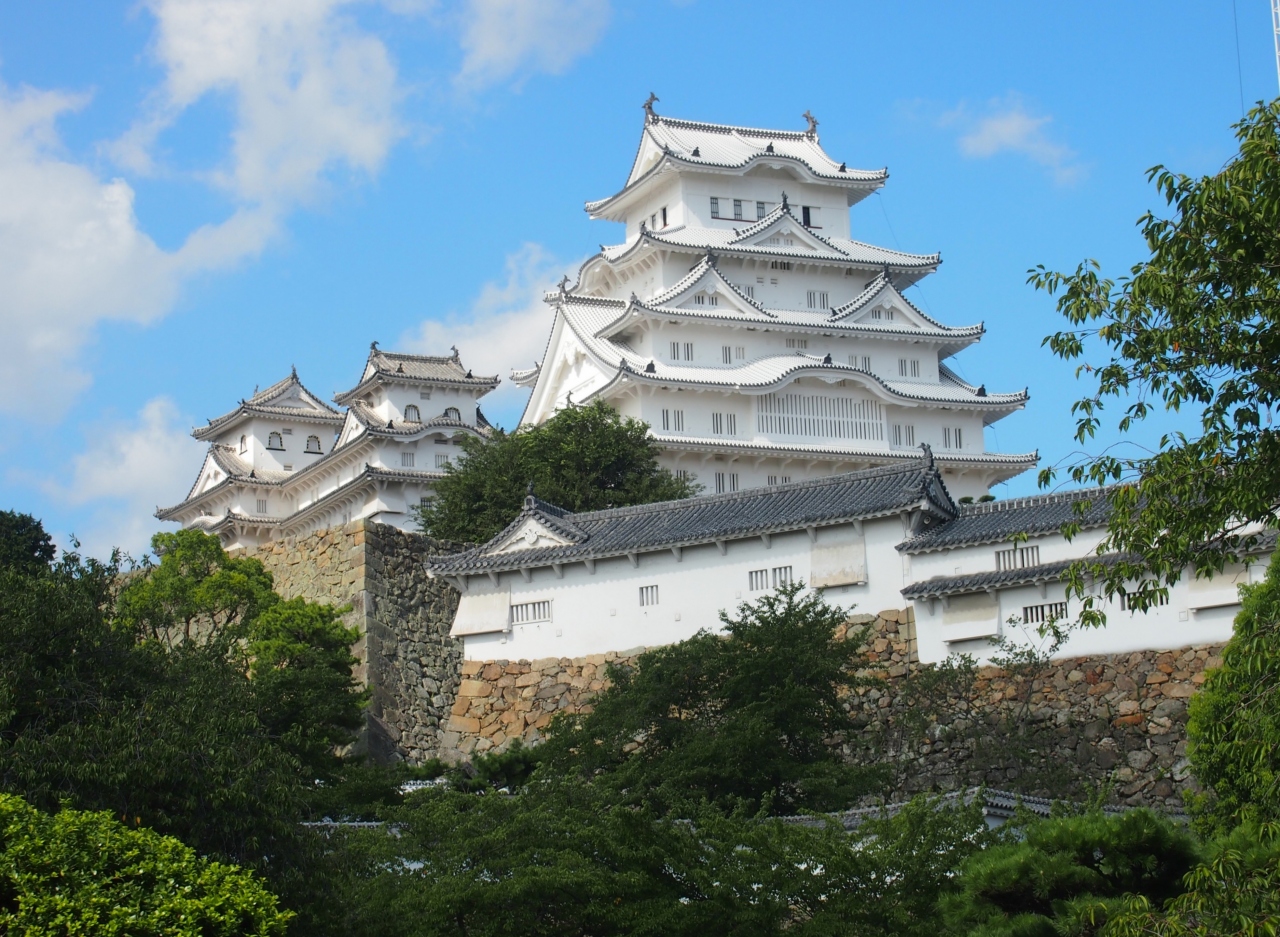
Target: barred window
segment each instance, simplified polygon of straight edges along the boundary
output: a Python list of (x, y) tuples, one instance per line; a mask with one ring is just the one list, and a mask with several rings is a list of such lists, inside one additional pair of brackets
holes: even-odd
[(663, 408), (661, 421), (663, 430), (670, 432), (684, 432), (684, 414), (682, 409), (673, 409)]
[(1066, 602), (1053, 602), (1023, 607), (1023, 622), (1027, 624), (1042, 624), (1048, 622), (1055, 622), (1066, 618), (1068, 613), (1068, 606)]
[(720, 201), (718, 197), (710, 197), (710, 211), (712, 219), (716, 219), (720, 217), (720, 210), (719, 203)]
[(522, 624), (538, 622), (551, 622), (551, 600), (538, 601), (518, 604), (513, 604), (510, 608), (510, 620), (512, 624)]
[(266, 515), (268, 510), (268, 504), (266, 499), (261, 499), (256, 499), (256, 513), (259, 515)]
[(404, 408), (404, 420), (407, 422), (412, 422), (416, 423), (421, 421), (420, 410), (417, 405), (409, 404)]
[(904, 359), (899, 359), (899, 377), (920, 377), (920, 359)]
[(771, 573), (772, 583), (774, 588), (791, 584), (793, 580), (791, 566), (781, 566), (772, 568)]
[(307, 437), (305, 451), (308, 453), (322, 453), (322, 448), (320, 438), (314, 434)]
[(743, 220), (742, 200), (738, 199), (733, 199), (733, 212), (734, 220)]
[(642, 607), (649, 606), (655, 606), (659, 604), (658, 591), (658, 585), (653, 585), (643, 586), (639, 588), (639, 603)]
[(712, 433), (716, 435), (736, 435), (736, 414), (730, 413), (718, 413), (712, 413)]
[(962, 439), (962, 431), (960, 427), (943, 427), (943, 448), (959, 450), (963, 448)]
[(766, 569), (750, 570), (748, 574), (749, 580), (749, 591), (762, 591), (768, 588), (769, 578), (769, 571)]
[(798, 349), (808, 349), (808, 340), (801, 338), (789, 338), (785, 340), (786, 347)]
[(267, 449), (282, 451), (284, 450), (282, 433), (273, 431), (268, 436)]
[(900, 448), (915, 448), (915, 427), (911, 424), (895, 424), (892, 426), (891, 437), (892, 446)]
[(715, 493), (737, 492), (739, 488), (739, 477), (738, 473), (734, 473), (716, 472), (714, 476), (715, 486)]
[(450, 456), (448, 454), (438, 453), (435, 456), (435, 467), (438, 469), (443, 469), (451, 464)]
[[(1132, 611), (1137, 609), (1133, 608), (1131, 604), (1130, 594), (1126, 593), (1120, 593), (1118, 603), (1121, 610)], [(1153, 607), (1166, 606), (1169, 604), (1169, 596), (1167, 591), (1162, 595), (1156, 596), (1153, 603)]]
[(456, 420), (460, 420), (460, 411), (454, 407), (449, 407), (444, 410), (443, 416), (447, 419)]
[(1039, 549), (1038, 545), (1015, 547), (996, 551), (996, 557), (997, 571), (1025, 568), (1039, 565)]
[(403, 451), (401, 453), (401, 467), (410, 468), (414, 467), (415, 463), (415, 452)]

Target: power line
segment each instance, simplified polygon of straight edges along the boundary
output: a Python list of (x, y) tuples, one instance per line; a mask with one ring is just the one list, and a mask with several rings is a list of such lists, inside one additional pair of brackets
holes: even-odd
[[(1232, 0), (1233, 21), (1237, 58), (1237, 71), (1241, 111), (1242, 117), (1245, 117), (1245, 108), (1243, 90), (1241, 60), (1237, 8), (1237, 4), (1236, 0)], [(1273, 0), (1273, 18), (1275, 7), (1275, 0)]]

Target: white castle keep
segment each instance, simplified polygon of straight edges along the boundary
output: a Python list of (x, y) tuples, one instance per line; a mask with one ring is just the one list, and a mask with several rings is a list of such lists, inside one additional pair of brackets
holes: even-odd
[(516, 383), (533, 388), (523, 421), (541, 423), (560, 408), (598, 398), (651, 426), (668, 469), (696, 476), (709, 492), (728, 492), (917, 459), (922, 442), (931, 446), (947, 486), (957, 496), (974, 496), (1036, 464), (1036, 453), (1010, 455), (985, 451), (984, 427), (1025, 406), (1027, 392), (990, 393), (959, 378), (945, 360), (982, 338), (983, 325), (952, 327), (934, 320), (909, 301), (902, 291), (938, 268), (940, 255), (907, 254), (851, 239), (849, 208), (884, 185), (888, 171), (853, 169), (824, 152), (812, 116), (805, 131), (764, 130), (671, 119), (655, 114), (651, 97), (634, 163), (620, 192), (585, 206), (589, 216), (625, 224), (624, 243), (605, 247), (583, 265), (575, 285), (547, 294), (556, 314), (542, 365), (511, 374)]

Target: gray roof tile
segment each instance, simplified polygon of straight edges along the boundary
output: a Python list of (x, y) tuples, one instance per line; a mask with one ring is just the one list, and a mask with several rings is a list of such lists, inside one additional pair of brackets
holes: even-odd
[[(1042, 534), (1055, 532), (1068, 522), (1079, 521), (1083, 528), (1095, 528), (1106, 524), (1110, 513), (1109, 488), (1092, 488), (1074, 491), (974, 504), (960, 505), (958, 518), (943, 527), (930, 530), (899, 545), (899, 551), (910, 554), (960, 546), (1003, 542), (1018, 534)], [(1090, 502), (1081, 514), (1077, 514), (1077, 505)]]

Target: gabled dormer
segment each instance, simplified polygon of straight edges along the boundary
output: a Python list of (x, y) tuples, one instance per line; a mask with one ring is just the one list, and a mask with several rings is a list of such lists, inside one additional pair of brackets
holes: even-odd
[(839, 255), (842, 253), (829, 242), (809, 229), (793, 211), (785, 191), (781, 203), (763, 218), (740, 232), (728, 242), (730, 246), (780, 252), (795, 251), (813, 252)]
[(671, 288), (652, 297), (644, 304), (651, 308), (661, 308), (684, 309), (690, 312), (723, 315), (741, 314), (752, 318), (771, 317), (762, 305), (744, 293), (720, 272), (715, 254), (708, 251), (701, 261), (683, 278)]

